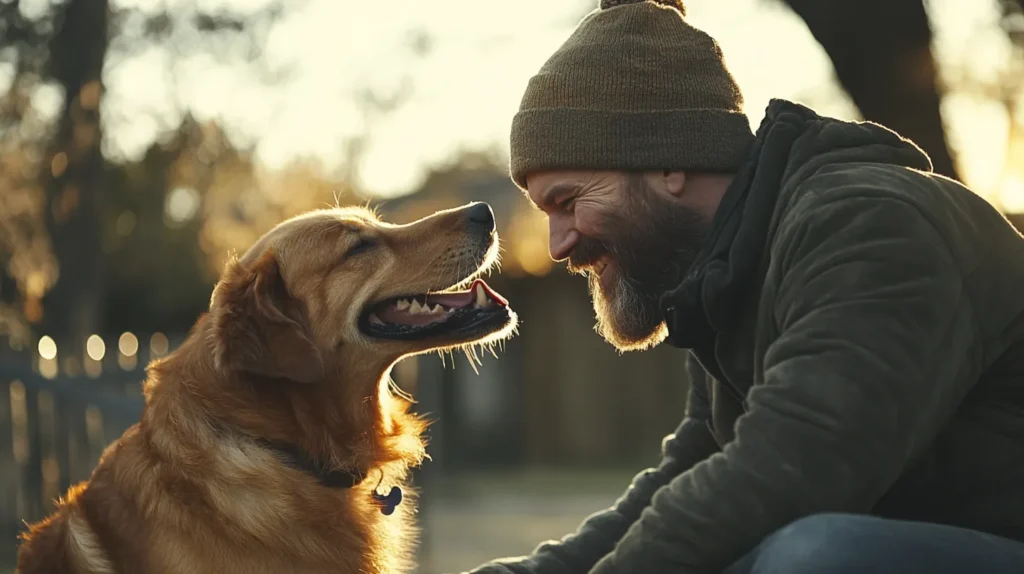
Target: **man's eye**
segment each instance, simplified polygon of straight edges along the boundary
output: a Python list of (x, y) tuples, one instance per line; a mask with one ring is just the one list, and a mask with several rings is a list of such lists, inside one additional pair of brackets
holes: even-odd
[(348, 252), (348, 256), (356, 255), (360, 253), (364, 252), (370, 249), (377, 244), (371, 239), (363, 237), (360, 237), (357, 243), (350, 248)]

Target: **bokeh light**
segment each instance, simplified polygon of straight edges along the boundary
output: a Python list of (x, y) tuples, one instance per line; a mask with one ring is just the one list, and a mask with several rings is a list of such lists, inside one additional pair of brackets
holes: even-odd
[(47, 360), (52, 360), (56, 358), (57, 354), (57, 346), (55, 341), (49, 336), (44, 336), (39, 339), (38, 346), (38, 353), (41, 358)]
[(100, 361), (104, 358), (106, 351), (106, 345), (102, 338), (98, 334), (93, 334), (88, 337), (86, 344), (86, 350), (88, 357), (94, 361)]
[(118, 339), (118, 346), (120, 353), (126, 356), (133, 356), (138, 352), (139, 346), (138, 338), (132, 332), (123, 332)]
[(155, 332), (150, 339), (150, 352), (154, 357), (163, 355), (167, 353), (169, 349), (169, 341), (166, 335), (160, 332)]

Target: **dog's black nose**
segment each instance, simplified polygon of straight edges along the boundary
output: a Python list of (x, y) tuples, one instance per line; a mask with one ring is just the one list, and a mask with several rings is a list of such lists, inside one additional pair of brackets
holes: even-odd
[(480, 202), (472, 205), (467, 208), (466, 214), (467, 224), (471, 229), (486, 233), (490, 233), (494, 231), (495, 227), (495, 221), (493, 213), (490, 207), (487, 203)]

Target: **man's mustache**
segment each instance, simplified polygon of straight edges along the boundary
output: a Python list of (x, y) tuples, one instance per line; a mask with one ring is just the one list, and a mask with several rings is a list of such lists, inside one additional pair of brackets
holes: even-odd
[(567, 263), (567, 267), (570, 272), (576, 274), (584, 274), (593, 267), (597, 260), (612, 252), (601, 241), (587, 237), (582, 237), (569, 255)]

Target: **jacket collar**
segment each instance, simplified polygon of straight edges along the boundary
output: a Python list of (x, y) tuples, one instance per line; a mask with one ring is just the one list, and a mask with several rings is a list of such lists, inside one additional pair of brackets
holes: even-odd
[(715, 336), (735, 325), (738, 313), (743, 311), (742, 300), (759, 292), (763, 282), (763, 265), (768, 250), (782, 190), (787, 187), (790, 192), (803, 180), (825, 165), (840, 162), (878, 162), (903, 165), (925, 171), (931, 171), (931, 161), (917, 146), (884, 127), (867, 122), (847, 122), (820, 116), (806, 106), (775, 98), (770, 102), (746, 159), (724, 195), (712, 223), (707, 242), (680, 286), (663, 295), (660, 304), (668, 329), (667, 342), (674, 346), (693, 350), (700, 356), (713, 349)]

